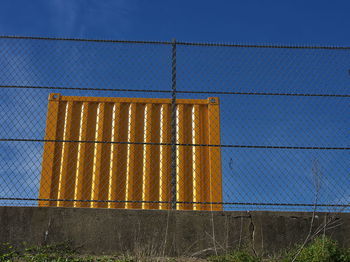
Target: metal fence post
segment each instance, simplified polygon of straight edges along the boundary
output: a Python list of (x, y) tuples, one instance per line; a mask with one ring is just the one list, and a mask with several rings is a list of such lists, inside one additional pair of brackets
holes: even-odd
[(171, 115), (171, 209), (176, 209), (176, 196), (177, 192), (176, 183), (176, 157), (177, 159), (176, 152), (176, 40), (175, 37), (172, 41), (172, 92)]

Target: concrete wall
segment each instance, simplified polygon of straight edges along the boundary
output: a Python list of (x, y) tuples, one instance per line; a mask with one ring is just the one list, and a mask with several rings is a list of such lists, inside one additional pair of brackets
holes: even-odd
[[(195, 255), (199, 256), (213, 253), (216, 248), (217, 252), (242, 246), (247, 246), (259, 254), (266, 252), (273, 253), (303, 241), (309, 232), (312, 214), (299, 212), (255, 212), (219, 211), (213, 212), (199, 211), (118, 210), (112, 209), (62, 208), (28, 207), (0, 207), (0, 242), (9, 242), (21, 247), (25, 241), (29, 245), (37, 245), (59, 243), (70, 241), (81, 253), (100, 254), (113, 254), (126, 251), (146, 254), (165, 255)], [(326, 221), (333, 221), (325, 231), (344, 246), (350, 247), (350, 213), (336, 214), (316, 213), (313, 232)]]

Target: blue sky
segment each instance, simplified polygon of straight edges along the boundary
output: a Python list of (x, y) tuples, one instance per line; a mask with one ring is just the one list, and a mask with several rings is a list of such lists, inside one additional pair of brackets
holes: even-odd
[(306, 1), (298, 0), (289, 1), (255, 0), (241, 0), (195, 1), (179, 0), (175, 1), (159, 0), (105, 0), (101, 1), (91, 0), (2, 0), (0, 11), (0, 34), (11, 35), (22, 35), (119, 39), (156, 40), (168, 40), (174, 37), (183, 41), (201, 41), (257, 43), (281, 43), (349, 45), (350, 37), (347, 32), (350, 27), (350, 19), (348, 14), (350, 9), (350, 2), (345, 0), (328, 1), (324, 0), (310, 0)]
[[(336, 45), (350, 46), (350, 15), (350, 1), (149, 1), (31, 0), (2, 0), (0, 4), (0, 35), (40, 36), (78, 38), (145, 40), (170, 40), (174, 37), (180, 41), (223, 42), (258, 44)], [(178, 46), (178, 90), (213, 91), (270, 92), (349, 94), (350, 78), (350, 50), (320, 50), (252, 49)], [(150, 46), (60, 42), (53, 42), (1, 39), (0, 44), (0, 85), (38, 85), (148, 89), (170, 89), (170, 50), (168, 46)], [(348, 98), (320, 98), (241, 96), (221, 95), (221, 136), (223, 144), (349, 147), (350, 106)], [(347, 203), (350, 193), (348, 180), (350, 163), (348, 151), (222, 149), (222, 159), (224, 183), (224, 202), (290, 202), (309, 203), (313, 201), (312, 162), (317, 160), (320, 164), (324, 177), (321, 201), (328, 203)], [(0, 101), (2, 124), (0, 128), (1, 138), (43, 138), (48, 91), (3, 89)], [(0, 196), (27, 196), (36, 197), (41, 164), (42, 144), (33, 142), (25, 143), (4, 143), (1, 150), (0, 175), (6, 188), (0, 191)], [(66, 91), (66, 95), (115, 96), (115, 93)], [(168, 97), (168, 94), (118, 93), (119, 96)], [(206, 98), (213, 95), (203, 94), (179, 94), (178, 98)]]

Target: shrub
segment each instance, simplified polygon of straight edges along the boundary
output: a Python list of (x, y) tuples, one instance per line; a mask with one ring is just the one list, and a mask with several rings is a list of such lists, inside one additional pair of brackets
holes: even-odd
[(247, 251), (243, 250), (238, 250), (229, 254), (220, 256), (216, 256), (209, 258), (209, 261), (214, 262), (257, 262), (261, 261), (260, 259), (254, 256), (250, 255)]
[[(295, 261), (298, 262), (350, 262), (350, 250), (339, 247), (337, 242), (327, 237), (321, 237), (316, 239), (308, 245), (302, 249), (299, 255)], [(287, 262), (291, 261), (296, 254), (296, 250), (287, 256), (283, 261)]]
[(13, 259), (17, 256), (17, 252), (16, 251), (12, 245), (8, 243), (0, 243), (0, 262), (5, 261), (13, 261)]

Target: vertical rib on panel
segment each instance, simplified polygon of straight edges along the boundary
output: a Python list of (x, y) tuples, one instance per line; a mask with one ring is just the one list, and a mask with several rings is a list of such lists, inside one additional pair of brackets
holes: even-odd
[[(209, 180), (205, 178), (209, 176), (208, 164), (208, 160), (207, 153), (208, 155), (208, 150), (206, 146), (194, 146), (193, 149), (193, 202), (205, 202), (210, 200), (205, 198), (209, 193), (207, 189), (209, 184)], [(198, 145), (203, 144), (207, 144), (207, 134), (208, 130), (207, 119), (207, 106), (199, 105), (194, 105), (193, 114), (193, 144)], [(206, 210), (207, 205), (203, 204), (194, 204), (194, 210)]]
[[(160, 186), (159, 184), (160, 190), (160, 201), (167, 202), (171, 202), (171, 182), (170, 184), (171, 178), (171, 145), (161, 145), (160, 148)], [(164, 144), (171, 144), (171, 106), (168, 104), (163, 104), (161, 111), (161, 124), (160, 128), (161, 134), (161, 138), (160, 142)], [(170, 203), (161, 203), (160, 206), (161, 209), (170, 209)]]
[(132, 103), (130, 106), (129, 121), (130, 119), (129, 128), (129, 137), (128, 141), (131, 143), (128, 146), (128, 160), (127, 183), (127, 201), (129, 201), (127, 204), (127, 208), (142, 208), (142, 199), (143, 177), (143, 144), (134, 144), (137, 143), (143, 142), (144, 122), (144, 104), (140, 104)]
[[(57, 199), (57, 189), (59, 173), (59, 166), (56, 161), (60, 161), (61, 155), (61, 150), (62, 144), (57, 142), (45, 142), (44, 147), (42, 170), (40, 184), (39, 199)], [(63, 124), (65, 116), (65, 102), (60, 103), (59, 98), (59, 94), (50, 94), (49, 99), (47, 116), (45, 136), (45, 140), (61, 140), (63, 135)], [(56, 201), (39, 201), (39, 206), (52, 206), (56, 205)]]
[[(201, 176), (201, 201), (199, 202), (210, 202), (210, 174), (209, 165), (210, 167), (209, 158), (209, 147), (205, 146), (201, 146), (201, 162), (202, 164), (200, 168)], [(208, 110), (208, 106), (202, 106), (200, 114), (202, 123), (201, 142), (203, 144), (209, 144), (209, 127)], [(210, 205), (206, 204), (202, 204), (201, 206), (201, 210), (208, 210), (210, 209)]]
[[(150, 201), (159, 201), (160, 189), (160, 145), (153, 145), (151, 149), (151, 158), (150, 160), (152, 164), (151, 166), (149, 190), (150, 194)], [(161, 108), (159, 104), (153, 104), (152, 121), (152, 136), (151, 143), (160, 143), (160, 118)], [(154, 203), (149, 206), (150, 209), (159, 209), (159, 203)]]
[(97, 200), (100, 202), (92, 202), (92, 207), (108, 207), (108, 202), (102, 202), (108, 200), (109, 178), (109, 173), (111, 145), (111, 133), (112, 119), (113, 105), (110, 103), (100, 103), (97, 118), (98, 118), (96, 134), (95, 156), (94, 171), (92, 185), (92, 200)]
[[(59, 183), (58, 198), (65, 200), (74, 200), (75, 180), (77, 165), (78, 143), (74, 142), (68, 142), (69, 141), (77, 141), (79, 138), (79, 129), (82, 103), (78, 102), (67, 102), (66, 115), (64, 129), (64, 140), (68, 141), (63, 143), (63, 147), (62, 151), (60, 179)], [(59, 201), (58, 206), (69, 207), (74, 206), (74, 201)]]
[[(210, 147), (209, 151), (210, 167), (210, 190), (211, 202), (222, 202), (222, 193), (221, 160), (221, 152), (220, 147)], [(220, 145), (220, 120), (219, 103), (218, 98), (208, 98), (209, 102), (208, 108), (209, 130), (209, 144), (214, 145)], [(211, 204), (211, 210), (222, 210), (222, 204)]]
[[(81, 201), (76, 202), (76, 207), (89, 207), (91, 203), (86, 201), (91, 200), (91, 192), (93, 171), (94, 157), (94, 150), (95, 144), (83, 142), (79, 144), (78, 163), (78, 169), (76, 179), (76, 186), (75, 195), (76, 199)], [(98, 103), (84, 102), (82, 113), (82, 118), (80, 130), (80, 141), (95, 141), (97, 114)]]
[[(77, 167), (77, 173), (75, 179), (74, 199), (77, 200), (82, 200), (77, 196), (81, 196), (81, 192), (82, 190), (81, 185), (82, 185), (81, 181), (83, 177), (83, 164), (82, 157), (85, 153), (85, 149), (84, 143), (79, 142), (78, 145)], [(86, 140), (86, 130), (87, 114), (88, 108), (87, 103), (83, 103), (81, 113), (80, 124), (79, 137), (79, 141)], [(74, 203), (74, 207), (79, 207), (81, 203), (81, 201), (75, 201)]]
[[(159, 170), (160, 166), (160, 145), (145, 145), (144, 152), (144, 172), (143, 195), (143, 199), (146, 201), (159, 201), (159, 182), (160, 174)], [(147, 143), (160, 143), (160, 106), (156, 104), (147, 104), (146, 107), (145, 127), (146, 127), (145, 133), (145, 137), (144, 141)], [(144, 209), (159, 209), (159, 203), (146, 203), (142, 204)]]
[[(61, 162), (63, 151), (63, 142), (56, 142), (55, 155), (54, 154), (55, 159), (53, 163), (54, 163), (52, 180), (51, 193), (50, 195), (51, 199), (58, 199), (58, 194), (60, 182)], [(64, 138), (64, 130), (66, 115), (67, 102), (59, 102), (59, 111), (58, 122), (57, 126), (58, 130), (57, 140), (63, 140)], [(58, 205), (58, 201), (50, 201), (50, 206), (56, 206)]]
[[(127, 163), (127, 154), (128, 144), (122, 144), (114, 143), (112, 145), (110, 177), (109, 196), (109, 200), (116, 201), (125, 201), (126, 197), (126, 185)], [(112, 139), (113, 142), (128, 142), (128, 130), (129, 108), (129, 104), (125, 103), (116, 103), (114, 107), (114, 119)], [(115, 208), (125, 208), (125, 202), (111, 202), (108, 207)]]
[[(182, 202), (193, 202), (193, 193), (192, 160), (192, 146), (183, 145), (179, 145), (177, 151), (177, 183), (178, 187), (177, 194), (177, 201)], [(180, 104), (178, 107), (178, 144), (192, 144), (192, 109), (191, 105), (187, 105)], [(178, 209), (192, 209), (193, 204), (185, 203), (178, 204)]]

